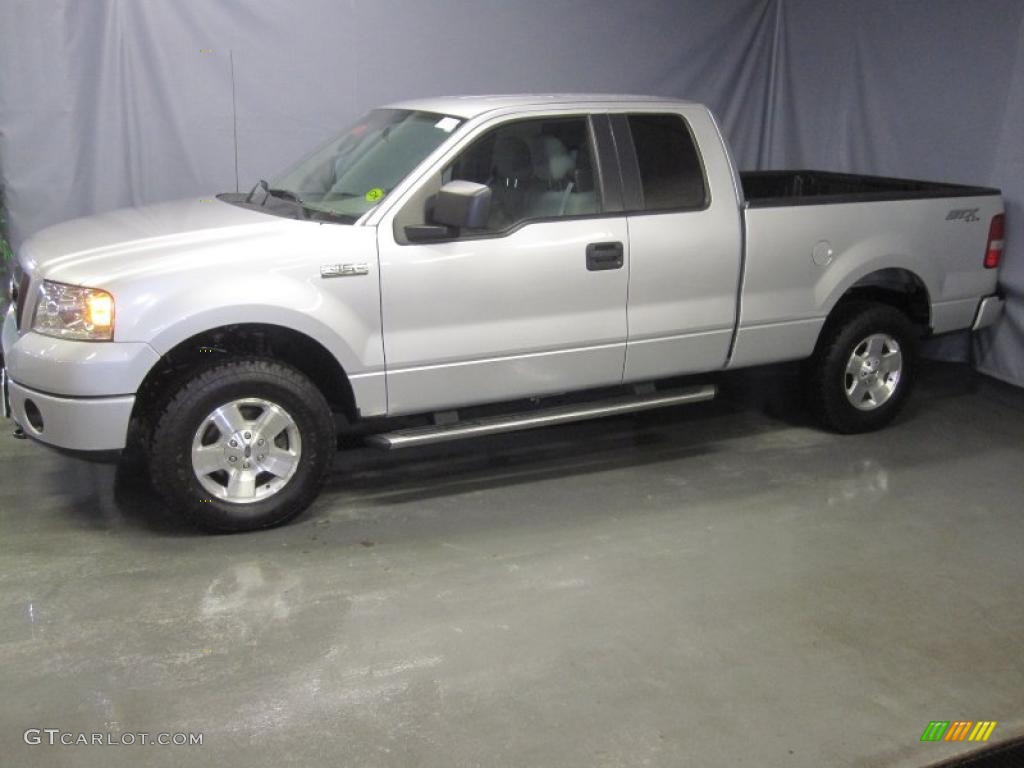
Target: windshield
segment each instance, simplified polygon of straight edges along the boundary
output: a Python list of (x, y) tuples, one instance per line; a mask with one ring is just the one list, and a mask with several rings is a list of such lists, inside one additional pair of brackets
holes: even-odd
[(289, 193), (305, 208), (330, 214), (354, 221), (383, 200), (392, 189), (449, 136), (462, 122), (459, 118), (426, 112), (390, 109), (378, 109), (368, 113), (346, 132), (331, 141), (270, 182), (273, 192)]

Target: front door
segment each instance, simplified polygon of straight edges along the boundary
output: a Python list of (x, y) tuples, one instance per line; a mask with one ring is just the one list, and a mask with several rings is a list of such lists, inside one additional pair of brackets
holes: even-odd
[[(605, 216), (589, 118), (582, 115), (558, 115), (511, 121), (485, 131), (440, 172), (432, 176), (379, 231), (382, 312), (389, 414), (396, 415), (535, 396), (621, 383), (625, 356), (629, 240), (625, 216)], [(443, 242), (415, 243), (405, 237), (405, 225), (424, 222), (430, 194), (454, 178), (488, 184), (493, 194), (486, 228), (462, 232)]]

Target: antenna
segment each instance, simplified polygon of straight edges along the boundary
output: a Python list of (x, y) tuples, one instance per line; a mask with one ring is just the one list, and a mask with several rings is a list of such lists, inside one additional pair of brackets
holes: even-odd
[(235, 72), (233, 56), (233, 50), (229, 48), (229, 55), (231, 79), (232, 109), (233, 133), (234, 155), (234, 166), (236, 185), (236, 193), (239, 192), (238, 153), (237, 126), (237, 112), (235, 82)]

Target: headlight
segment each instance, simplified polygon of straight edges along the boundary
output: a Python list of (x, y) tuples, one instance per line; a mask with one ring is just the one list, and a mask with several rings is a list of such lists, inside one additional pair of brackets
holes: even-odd
[(34, 331), (56, 337), (79, 340), (111, 340), (113, 336), (114, 312), (113, 296), (105, 291), (48, 281), (44, 281), (40, 287), (32, 325)]

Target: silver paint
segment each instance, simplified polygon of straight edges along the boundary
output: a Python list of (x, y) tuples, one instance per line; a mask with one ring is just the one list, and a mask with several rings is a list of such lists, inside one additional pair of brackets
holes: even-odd
[[(133, 394), (150, 368), (175, 345), (200, 332), (228, 324), (263, 323), (292, 328), (322, 345), (346, 371), (362, 416), (438, 411), (474, 404), (806, 357), (828, 313), (850, 286), (882, 269), (900, 268), (916, 275), (928, 289), (935, 333), (988, 324), (999, 309), (993, 300), (979, 310), (981, 298), (995, 294), (997, 271), (981, 269), (988, 220), (1003, 209), (999, 196), (745, 209), (730, 155), (710, 111), (689, 102), (629, 96), (555, 94), (506, 97), (479, 96), (424, 100), (401, 105), (462, 116), (467, 121), (359, 221), (351, 226), (287, 219), (200, 198), (105, 213), (48, 228), (26, 241), (18, 257), (31, 278), (30, 296), (43, 278), (110, 290), (115, 299), (115, 343), (90, 343), (44, 338), (5, 319), (3, 345), (15, 408), (32, 389), (67, 430), (37, 437), (65, 447), (79, 447), (78, 418), (97, 425), (94, 408), (114, 414), (85, 445), (122, 446)], [(401, 246), (393, 237), (395, 215), (473, 138), (500, 122), (525, 116), (647, 110), (679, 112), (691, 123), (708, 175), (712, 204), (704, 211), (624, 217), (611, 216), (531, 223), (502, 238)], [(623, 241), (623, 269), (587, 272), (583, 253), (588, 242)], [(977, 207), (977, 222), (945, 220), (950, 208)], [(806, 257), (823, 241), (832, 253), (824, 265)], [(352, 274), (365, 280), (321, 279)]]

